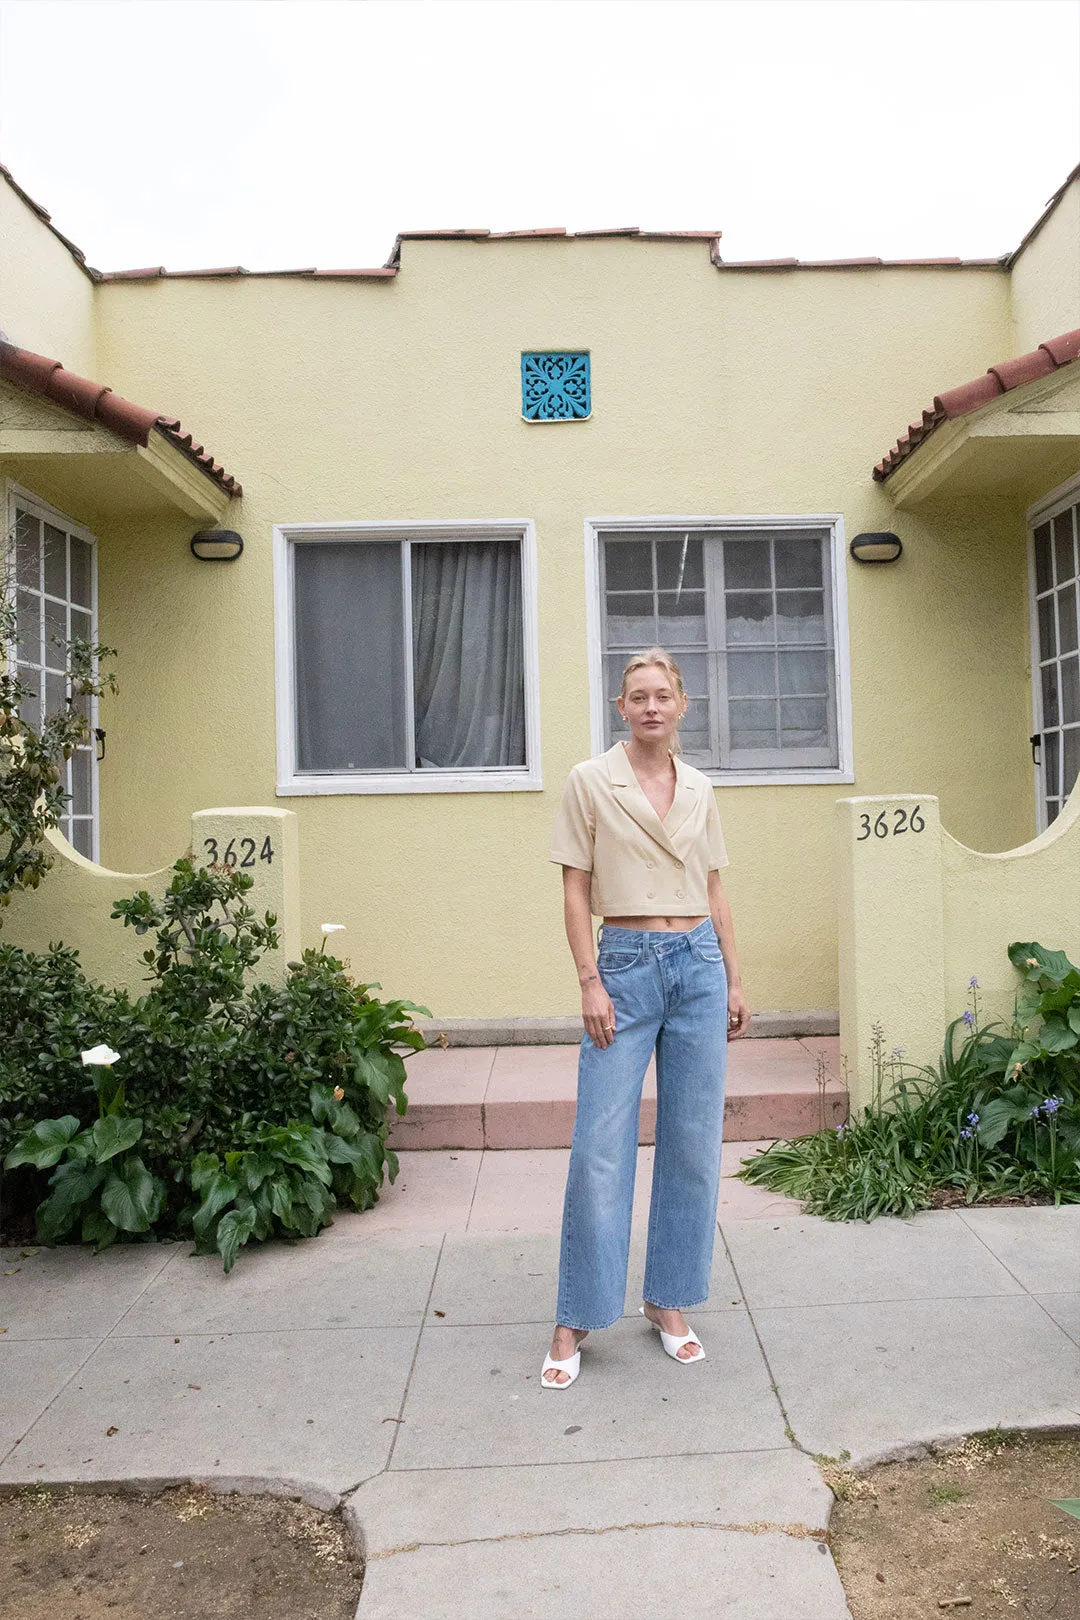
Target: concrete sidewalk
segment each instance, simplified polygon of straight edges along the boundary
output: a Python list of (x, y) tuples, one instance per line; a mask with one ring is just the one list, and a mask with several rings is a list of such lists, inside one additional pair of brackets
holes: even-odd
[(538, 1372), (550, 1330), (564, 1152), (406, 1154), (399, 1183), (369, 1215), (344, 1217), (319, 1240), (245, 1254), (231, 1277), (181, 1244), (125, 1247), (96, 1258), (77, 1249), (3, 1254), (0, 1297), (0, 1483), (203, 1479), (220, 1486), (296, 1491), (319, 1505), (345, 1504), (369, 1560), (358, 1620), (615, 1617), (642, 1606), (686, 1608), (708, 1620), (843, 1620), (848, 1611), (823, 1533), (832, 1501), (810, 1454), (852, 1452), (852, 1464), (993, 1425), (1035, 1427), (1080, 1423), (1080, 1207), (944, 1212), (854, 1226), (821, 1223), (761, 1191), (724, 1182), (711, 1300), (690, 1316), (709, 1352), (706, 1363), (680, 1370), (637, 1316), (644, 1249), (642, 1181), (625, 1320), (586, 1342), (580, 1381), (564, 1395), (541, 1391)]

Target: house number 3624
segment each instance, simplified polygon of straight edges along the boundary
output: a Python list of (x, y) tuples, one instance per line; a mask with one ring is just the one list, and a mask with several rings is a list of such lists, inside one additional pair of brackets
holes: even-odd
[[(909, 831), (917, 834), (925, 829), (925, 822), (920, 813), (921, 806), (916, 805), (911, 812), (899, 807), (891, 811), (881, 810), (871, 824), (870, 814), (862, 814), (860, 818), (861, 829), (856, 841), (864, 841), (872, 835), (880, 839), (900, 835)], [(890, 815), (893, 819), (891, 826), (889, 819)]]
[[(256, 855), (257, 841), (248, 836), (240, 839), (231, 839), (225, 849), (219, 852), (218, 840), (209, 836), (204, 841), (204, 846), (213, 864), (219, 864), (226, 867), (252, 868), (256, 866)], [(265, 837), (257, 858), (271, 865), (275, 853), (269, 836)]]

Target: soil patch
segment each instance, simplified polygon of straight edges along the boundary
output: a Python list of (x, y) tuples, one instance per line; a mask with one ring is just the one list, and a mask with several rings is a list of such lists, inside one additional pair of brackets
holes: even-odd
[(887, 1464), (857, 1476), (826, 1466), (824, 1471), (839, 1498), (830, 1520), (830, 1543), (854, 1620), (994, 1620), (1015, 1615), (1074, 1620), (1080, 1615), (1080, 1522), (1052, 1504), (1053, 1499), (1080, 1498), (1080, 1434), (1061, 1436), (982, 1435), (917, 1461)]
[(354, 1620), (363, 1571), (338, 1515), (321, 1512), (303, 1503), (266, 1496), (225, 1496), (191, 1485), (152, 1495), (33, 1488), (0, 1499), (0, 1620), (146, 1620), (147, 1615), (159, 1620)]
[(929, 1207), (933, 1209), (946, 1209), (970, 1207), (976, 1209), (995, 1207), (1030, 1207), (1052, 1205), (1054, 1201), (1052, 1194), (1044, 1193), (980, 1198), (971, 1204), (962, 1188), (948, 1186), (931, 1189)]

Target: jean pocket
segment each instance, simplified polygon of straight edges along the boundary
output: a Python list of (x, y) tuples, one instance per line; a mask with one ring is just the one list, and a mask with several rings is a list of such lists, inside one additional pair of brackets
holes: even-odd
[(597, 961), (598, 970), (602, 976), (626, 971), (636, 966), (641, 960), (641, 947), (625, 949), (601, 946)]
[(702, 941), (692, 941), (692, 949), (700, 961), (715, 965), (723, 965), (724, 959), (718, 943), (715, 939), (707, 939)]

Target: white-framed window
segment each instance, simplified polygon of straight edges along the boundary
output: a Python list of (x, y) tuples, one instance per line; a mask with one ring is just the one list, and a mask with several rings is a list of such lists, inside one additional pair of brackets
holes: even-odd
[(1074, 481), (1029, 512), (1029, 561), (1031, 616), (1035, 776), (1037, 827), (1042, 832), (1057, 818), (1080, 774), (1080, 484)]
[(469, 522), (288, 524), (274, 530), (279, 795), (539, 790), (540, 765), (535, 532), (532, 522)]
[(589, 519), (586, 524), (593, 746), (598, 753), (625, 731), (616, 707), (623, 667), (631, 654), (655, 643), (665, 647), (679, 662), (691, 704), (681, 735), (684, 758), (716, 780), (738, 785), (851, 781), (850, 683), (843, 525), (838, 515), (777, 517), (643, 518)]
[[(65, 672), (65, 646), (73, 637), (97, 642), (96, 543), (92, 534), (25, 490), (9, 484), (6, 502), (6, 583), (15, 593), (17, 632), (14, 654), (18, 674), (30, 691), (22, 707), (24, 720), (39, 729), (47, 715), (60, 712), (71, 702), (82, 707), (92, 729), (98, 720), (96, 700), (84, 697), (72, 698)], [(65, 765), (65, 787), (69, 797), (58, 828), (80, 854), (95, 861), (99, 851), (98, 772), (93, 734)]]

